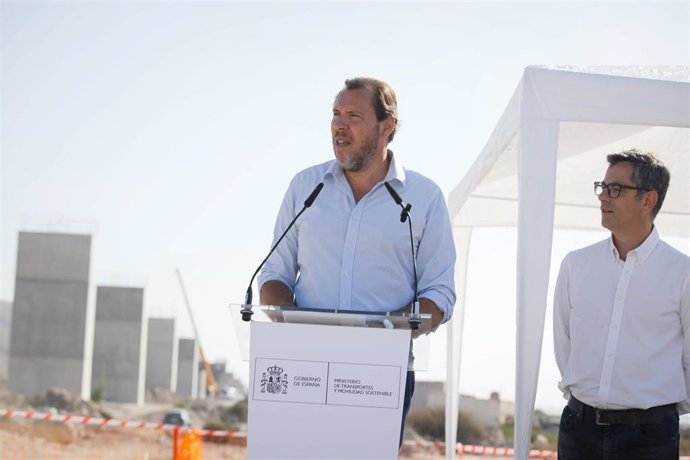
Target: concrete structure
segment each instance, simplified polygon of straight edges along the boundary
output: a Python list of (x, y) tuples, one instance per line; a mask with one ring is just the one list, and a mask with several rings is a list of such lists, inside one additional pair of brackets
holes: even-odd
[(177, 379), (177, 385), (176, 392), (181, 396), (192, 399), (198, 399), (199, 373), (199, 348), (196, 339), (181, 338), (179, 341), (178, 356)]
[(502, 407), (498, 393), (493, 392), (488, 400), (476, 398), (472, 396), (460, 395), (460, 411), (469, 415), (482, 427), (486, 429), (499, 429), (503, 418), (501, 413)]
[(91, 255), (91, 235), (19, 232), (15, 292), (12, 319), (8, 376), (8, 387), (11, 392), (29, 395), (34, 395), (52, 387), (65, 389), (85, 399), (90, 397), (91, 381), (92, 345), (95, 308), (95, 293), (90, 283)]
[(414, 395), (411, 402), (411, 409), (418, 407), (439, 408), (441, 409), (445, 407), (445, 382), (416, 381)]
[(0, 301), (0, 377), (7, 379), (8, 362), (9, 356), (10, 331), (11, 325), (11, 311), (12, 305), (10, 302)]
[(148, 323), (148, 332), (147, 345), (145, 386), (146, 390), (152, 390), (159, 388), (176, 392), (177, 376), (178, 352), (178, 343), (176, 335), (176, 326), (175, 319), (165, 318), (149, 318)]
[[(503, 424), (510, 421), (514, 415), (514, 403), (507, 401), (501, 401), (498, 393), (493, 392), (488, 400), (480, 399), (473, 396), (463, 395), (459, 395), (459, 411), (469, 416), (482, 427), (488, 429), (497, 429)], [(426, 407), (444, 409), (445, 405), (445, 382), (437, 382), (417, 381), (415, 385), (415, 391), (410, 408), (417, 408)]]
[(247, 392), (247, 389), (244, 384), (231, 373), (226, 371), (226, 362), (223, 361), (210, 364), (211, 369), (218, 389), (218, 398), (237, 399), (243, 399)]
[(143, 306), (144, 292), (143, 288), (99, 286), (97, 291), (92, 380), (92, 395), (97, 391), (103, 391), (103, 397), (106, 401), (143, 404), (144, 396), (146, 345), (146, 330), (143, 315)]
[(201, 362), (198, 367), (198, 378), (197, 399), (203, 400), (207, 398), (206, 389), (206, 370)]

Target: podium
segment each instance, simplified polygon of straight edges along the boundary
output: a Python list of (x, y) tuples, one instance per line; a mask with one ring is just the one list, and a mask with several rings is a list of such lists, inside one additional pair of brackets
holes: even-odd
[[(241, 318), (242, 305), (230, 305), (231, 314), (238, 337), (249, 332), (249, 373), (247, 459), (319, 459), (397, 459), (406, 376), (410, 354), (411, 334), (408, 314), (306, 309), (292, 307), (252, 306), (254, 314), (249, 322)], [(422, 327), (428, 326), (430, 315), (421, 315)]]

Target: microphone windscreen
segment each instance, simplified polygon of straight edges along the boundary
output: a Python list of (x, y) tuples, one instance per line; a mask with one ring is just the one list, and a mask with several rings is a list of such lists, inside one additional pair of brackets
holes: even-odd
[(310, 207), (313, 203), (320, 192), (324, 185), (323, 181), (316, 186), (316, 187), (305, 201), (304, 204), (305, 207)]
[(397, 204), (400, 205), (402, 202), (402, 200), (395, 190), (390, 184), (389, 182), (384, 182), (384, 184), (387, 189), (389, 193)]

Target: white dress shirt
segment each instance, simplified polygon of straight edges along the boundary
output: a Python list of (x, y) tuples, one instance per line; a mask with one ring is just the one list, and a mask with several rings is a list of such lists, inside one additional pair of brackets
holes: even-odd
[[(304, 170), (297, 174), (288, 188), (275, 225), (274, 243), (303, 205), (305, 200), (319, 182), (324, 182), (324, 187), (312, 206), (305, 211), (265, 265), (259, 277), (259, 286), (270, 280), (281, 281), (293, 290), (298, 306), (313, 308), (355, 310), (381, 312), (397, 310), (412, 302), (414, 294), (414, 276), (408, 223), (400, 223), (401, 209), (390, 196), (383, 183), (378, 183), (357, 204), (341, 167), (333, 160)], [(403, 200), (410, 203), (419, 282), (419, 296), (433, 301), (444, 314), (443, 322), (450, 318), (456, 297), (454, 287), (455, 250), (449, 218), (443, 194), (437, 185), (420, 174), (405, 170), (393, 158), (386, 176)]]
[(682, 413), (690, 411), (690, 258), (662, 241), (655, 227), (646, 240), (636, 249), (628, 253), (625, 261), (621, 260), (611, 238), (568, 254), (562, 263), (555, 291), (554, 308), (554, 339), (556, 359), (562, 378), (558, 386), (567, 398), (570, 393), (586, 404), (603, 409), (645, 408), (679, 402)]

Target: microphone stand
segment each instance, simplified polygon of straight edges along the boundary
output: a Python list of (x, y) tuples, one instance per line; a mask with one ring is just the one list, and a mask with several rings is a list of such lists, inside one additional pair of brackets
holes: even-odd
[(412, 222), (410, 212), (412, 205), (408, 203), (405, 204), (389, 182), (384, 182), (384, 184), (389, 193), (397, 204), (401, 206), (402, 210), (400, 216), (400, 222), (403, 223), (408, 222), (412, 257), (414, 278), (414, 294), (409, 322), (411, 330), (415, 330), (418, 329), (421, 323), (420, 308), (418, 294), (418, 280), (416, 258), (416, 252), (413, 239)]
[(250, 280), (245, 296), (245, 301), (241, 310), (242, 320), (246, 322), (250, 321), (253, 314), (252, 307), (252, 285), (256, 276), (279, 244), (284, 238), (298, 219), (313, 203), (320, 192), (324, 185), (322, 181), (316, 187), (305, 201), (303, 207), (299, 212), (292, 220), (280, 237), (272, 247), (267, 255), (259, 265)]

